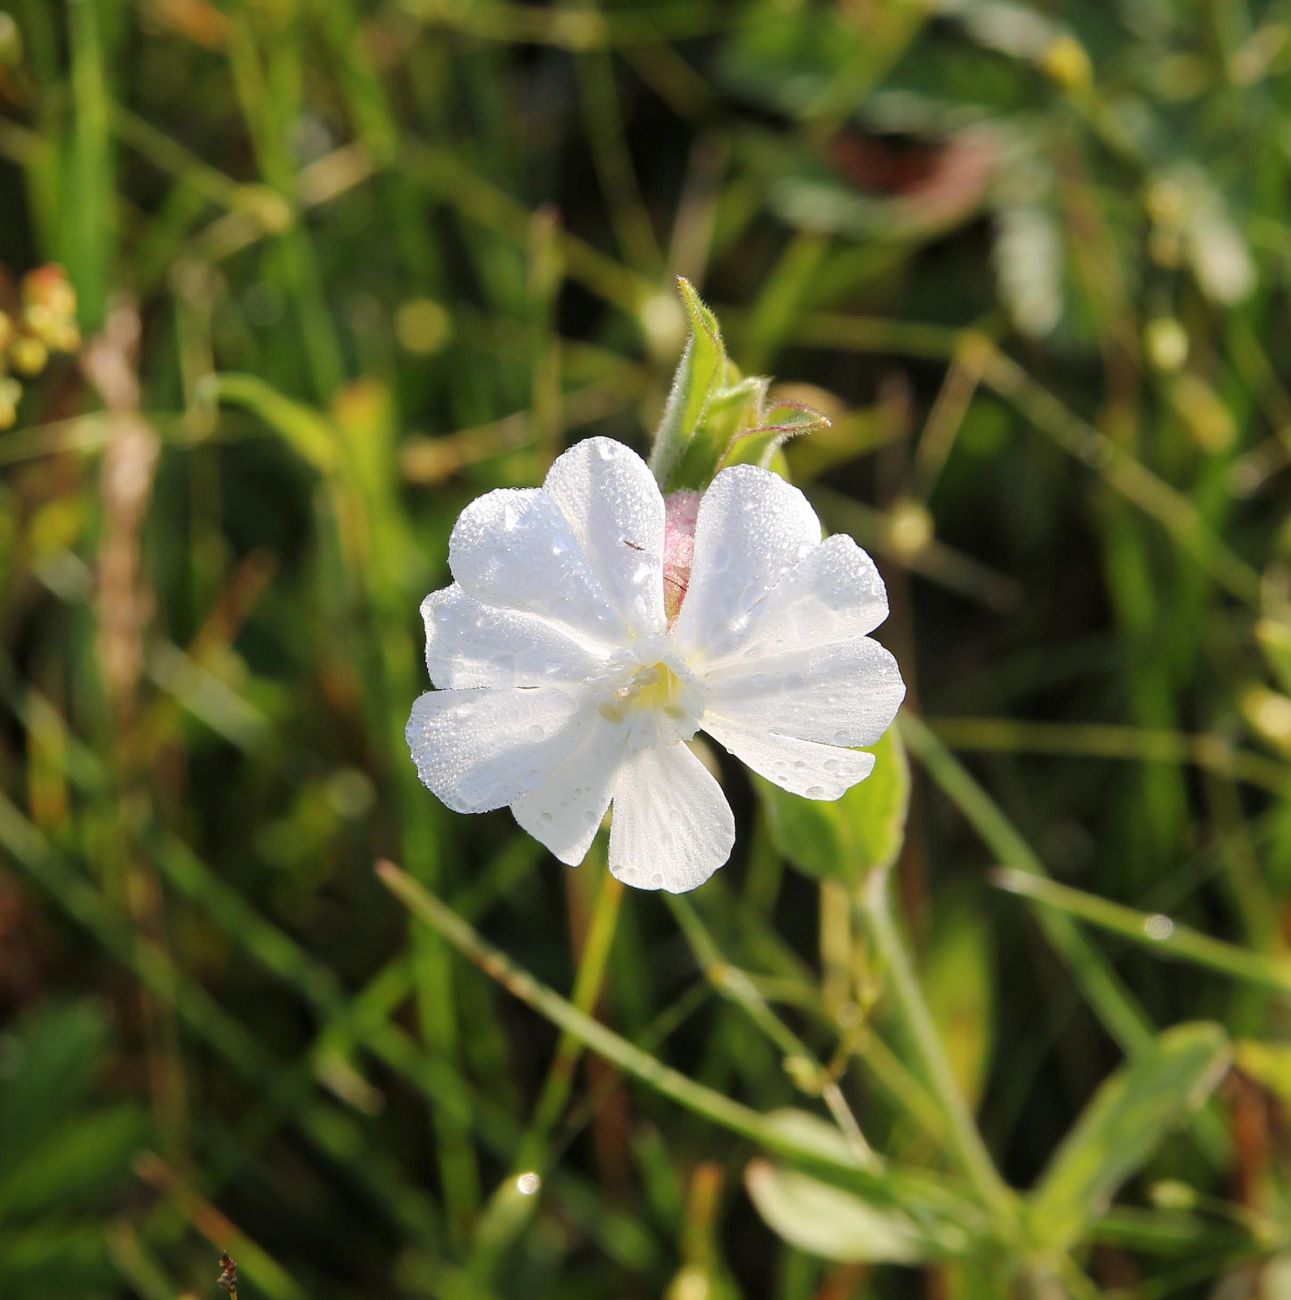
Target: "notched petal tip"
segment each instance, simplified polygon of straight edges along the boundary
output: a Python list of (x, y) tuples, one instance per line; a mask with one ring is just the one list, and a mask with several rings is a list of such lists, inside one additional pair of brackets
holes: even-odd
[(638, 751), (620, 772), (615, 784), (609, 851), (610, 873), (634, 888), (678, 893), (687, 892), (706, 882), (729, 858), (735, 839), (734, 816), (718, 783), (686, 744), (679, 742)]

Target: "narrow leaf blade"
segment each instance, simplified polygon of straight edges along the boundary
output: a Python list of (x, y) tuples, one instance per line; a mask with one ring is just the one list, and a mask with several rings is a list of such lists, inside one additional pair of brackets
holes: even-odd
[(1155, 1042), (1104, 1082), (1056, 1153), (1037, 1186), (1030, 1207), (1036, 1237), (1061, 1250), (1078, 1241), (1091, 1223), (1106, 1209), (1118, 1189), (1149, 1160), (1166, 1136), (1204, 1103), (1223, 1076), (1231, 1059), (1231, 1048), (1222, 1027), (1213, 1023), (1192, 1023), (1166, 1030)]

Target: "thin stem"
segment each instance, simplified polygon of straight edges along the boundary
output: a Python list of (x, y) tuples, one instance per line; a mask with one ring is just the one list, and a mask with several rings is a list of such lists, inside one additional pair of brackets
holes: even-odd
[[(914, 756), (920, 760), (931, 778), (960, 810), (989, 849), (1003, 864), (1041, 877), (1046, 874), (1042, 863), (1007, 817), (929, 727), (908, 710), (899, 719), (900, 734)], [(1145, 1048), (1154, 1038), (1154, 1027), (1104, 956), (1088, 942), (1077, 926), (1061, 913), (1045, 912), (1039, 918), (1050, 943), (1070, 966), (1083, 993), (1111, 1035), (1130, 1055)]]
[[(568, 1100), (583, 1045), (578, 1038), (567, 1030), (561, 1036), (516, 1162), (517, 1173), (545, 1164), (552, 1132)], [(600, 998), (609, 955), (613, 945), (624, 887), (620, 881), (606, 872), (596, 901), (574, 982), (572, 1005), (582, 1013), (590, 1015)]]
[(896, 929), (889, 902), (887, 872), (874, 872), (858, 899), (858, 909), (889, 975), (893, 1009), (901, 1020), (919, 1060), (925, 1078), (945, 1115), (947, 1136), (964, 1171), (976, 1189), (984, 1206), (996, 1216), (1001, 1228), (1016, 1222), (1014, 1196), (997, 1171), (958, 1085), (904, 945)]
[(678, 921), (706, 978), (714, 989), (744, 1009), (752, 1021), (785, 1056), (787, 1063), (796, 1059), (805, 1065), (810, 1077), (805, 1082), (807, 1089), (817, 1091), (859, 1158), (877, 1168), (879, 1161), (869, 1144), (837, 1081), (807, 1045), (774, 1010), (744, 971), (728, 962), (718, 948), (716, 942), (689, 900), (681, 896), (667, 895), (667, 901)]
[[(500, 1184), (477, 1227), (472, 1272), (477, 1279), (486, 1280), (505, 1251), (531, 1221), (541, 1174), (552, 1162), (552, 1135), (569, 1099), (583, 1045), (581, 1039), (567, 1029), (561, 1035), (530, 1122), (512, 1161), (511, 1175)], [(624, 888), (620, 881), (605, 872), (575, 974), (572, 1005), (580, 1014), (590, 1016), (600, 998), (609, 955), (613, 945)]]
[(633, 1044), (544, 985), (485, 940), (452, 909), (392, 863), (382, 860), (375, 868), (380, 879), (420, 921), (434, 929), (453, 947), (525, 1004), (579, 1040), (585, 1046), (685, 1109), (761, 1146), (766, 1151), (793, 1161), (799, 1167), (829, 1177), (832, 1181), (887, 1204), (904, 1204), (913, 1199), (962, 1219), (971, 1208), (943, 1178), (888, 1166), (880, 1173), (868, 1167), (841, 1141), (835, 1146), (804, 1135), (793, 1126), (780, 1123), (680, 1073)]
[(994, 882), (1004, 889), (1124, 937), (1167, 958), (1188, 961), (1220, 973), (1287, 995), (1291, 994), (1291, 964), (1247, 950), (1203, 934), (1164, 915), (1146, 913), (1043, 878), (1003, 868), (995, 873)]

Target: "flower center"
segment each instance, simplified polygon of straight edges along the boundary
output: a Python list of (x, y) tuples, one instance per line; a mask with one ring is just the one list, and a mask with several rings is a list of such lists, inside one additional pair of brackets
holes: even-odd
[(617, 685), (599, 707), (601, 716), (612, 722), (624, 724), (629, 728), (632, 746), (691, 739), (697, 729), (702, 706), (698, 689), (682, 668), (681, 674), (662, 659), (651, 664), (640, 666)]
[(684, 719), (686, 711), (681, 702), (685, 688), (679, 677), (662, 661), (651, 666), (643, 667), (624, 683), (616, 688), (611, 699), (601, 706), (602, 715), (614, 721), (623, 721), (629, 712), (640, 710), (658, 710), (679, 720)]

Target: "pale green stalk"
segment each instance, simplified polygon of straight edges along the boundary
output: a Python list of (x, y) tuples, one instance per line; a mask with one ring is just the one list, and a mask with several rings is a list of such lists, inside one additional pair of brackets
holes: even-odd
[(982, 1204), (993, 1214), (1002, 1235), (1008, 1235), (1018, 1220), (1015, 1196), (1002, 1180), (984, 1143), (957, 1082), (890, 909), (887, 871), (873, 872), (856, 900), (859, 916), (868, 931), (887, 976), (893, 1012), (897, 1015), (917, 1056), (923, 1075), (946, 1120), (946, 1136), (963, 1170), (972, 1183)]
[(1168, 959), (1188, 961), (1212, 971), (1291, 996), (1291, 964), (1205, 935), (1164, 915), (1146, 913), (1040, 877), (1006, 869), (995, 873), (995, 883), (1008, 891), (1121, 936)]

